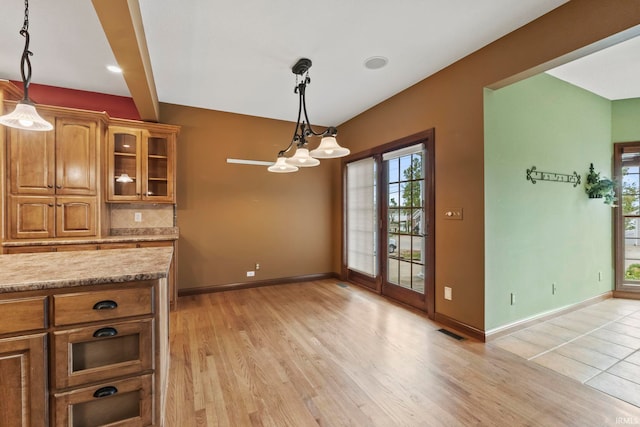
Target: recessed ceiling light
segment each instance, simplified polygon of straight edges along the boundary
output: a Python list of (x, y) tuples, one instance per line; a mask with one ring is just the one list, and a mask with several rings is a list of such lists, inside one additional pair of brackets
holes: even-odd
[(114, 73), (122, 73), (122, 69), (120, 67), (113, 65), (107, 65), (106, 69), (107, 68), (110, 71)]
[(374, 70), (382, 68), (387, 65), (388, 61), (388, 58), (380, 56), (375, 56), (369, 58), (365, 60), (364, 64), (366, 68)]

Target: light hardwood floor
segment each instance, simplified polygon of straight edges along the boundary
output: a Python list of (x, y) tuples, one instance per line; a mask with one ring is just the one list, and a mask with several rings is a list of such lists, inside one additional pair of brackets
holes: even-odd
[(179, 298), (178, 311), (171, 314), (171, 363), (167, 409), (167, 425), (173, 427), (202, 426), (293, 426), (469, 426), (591, 426), (640, 424), (640, 409), (495, 346), (470, 340), (458, 341), (437, 331), (441, 327), (422, 315), (355, 286), (341, 287), (337, 281), (325, 280)]

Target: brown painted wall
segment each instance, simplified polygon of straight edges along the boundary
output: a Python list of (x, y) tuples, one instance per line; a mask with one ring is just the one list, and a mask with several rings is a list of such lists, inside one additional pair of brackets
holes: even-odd
[[(178, 223), (181, 233), (179, 253), (179, 285), (180, 289), (248, 282), (246, 274), (258, 262), (262, 267), (253, 281), (341, 271), (342, 205), (341, 171), (338, 160), (324, 161), (320, 167), (286, 175), (270, 174), (263, 167), (225, 164), (226, 157), (271, 160), (288, 142), (294, 124), (285, 122), (166, 104), (161, 104), (161, 121), (182, 126), (178, 147)], [(434, 75), (340, 126), (339, 141), (355, 153), (430, 128), (435, 128), (436, 156), (436, 312), (484, 330), (484, 205), (483, 88), (528, 70), (640, 23), (640, 3), (636, 0), (574, 0)], [(450, 207), (464, 207), (464, 221), (445, 221), (442, 213)], [(445, 301), (442, 296), (445, 284), (453, 287), (453, 301)]]
[[(574, 0), (415, 85), (340, 126), (340, 142), (356, 153), (429, 128), (435, 128), (436, 182), (436, 312), (442, 314), (484, 331), (484, 202), (483, 91), (484, 87), (540, 65), (640, 23), (640, 2), (633, 0)], [(463, 207), (463, 221), (446, 221), (443, 214), (449, 207)], [(443, 300), (444, 285), (453, 286), (453, 301)], [(334, 191), (337, 195), (341, 190), (340, 183), (334, 182)], [(334, 270), (339, 271), (339, 260), (334, 259)], [(339, 237), (342, 229), (334, 229), (334, 234)], [(340, 208), (333, 214), (340, 215)]]
[[(330, 182), (333, 178), (331, 160), (324, 160), (319, 167), (305, 169), (293, 174), (277, 174), (268, 172), (265, 166), (226, 164), (226, 158), (233, 158), (274, 161), (278, 151), (286, 147), (293, 131), (294, 123), (161, 103), (161, 122), (182, 125), (178, 141), (178, 163), (177, 186), (178, 224), (180, 231), (178, 262), (180, 289), (229, 284), (332, 272), (332, 203)], [(246, 278), (246, 272), (253, 269), (257, 262), (261, 267), (254, 278)]]

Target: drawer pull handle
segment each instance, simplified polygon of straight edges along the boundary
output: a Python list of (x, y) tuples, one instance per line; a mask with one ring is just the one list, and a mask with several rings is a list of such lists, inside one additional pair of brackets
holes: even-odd
[(118, 305), (115, 301), (109, 300), (103, 300), (105, 301), (100, 301), (96, 303), (93, 307), (94, 310), (109, 310), (114, 309), (118, 307)]
[(118, 391), (117, 387), (111, 386), (107, 386), (99, 389), (95, 391), (93, 395), (95, 398), (99, 398), (111, 396), (117, 393)]
[(107, 337), (111, 337), (115, 336), (119, 333), (118, 332), (115, 328), (110, 327), (107, 327), (96, 330), (92, 336), (98, 338)]

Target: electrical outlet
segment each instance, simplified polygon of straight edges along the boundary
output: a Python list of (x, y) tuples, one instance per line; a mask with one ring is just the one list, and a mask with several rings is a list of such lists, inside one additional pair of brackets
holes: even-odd
[(249, 277), (254, 277), (255, 275), (255, 271), (247, 271), (246, 276)]
[(452, 288), (448, 286), (445, 286), (444, 289), (444, 299), (447, 300), (452, 300)]
[(260, 270), (260, 265), (261, 264), (257, 263), (255, 265), (255, 270)]
[(510, 299), (510, 303), (511, 305), (515, 305), (516, 301), (515, 293), (511, 293)]
[(142, 222), (142, 213), (140, 212), (135, 212), (134, 215), (134, 221), (137, 222)]

